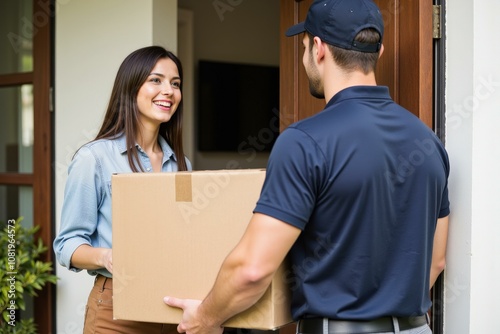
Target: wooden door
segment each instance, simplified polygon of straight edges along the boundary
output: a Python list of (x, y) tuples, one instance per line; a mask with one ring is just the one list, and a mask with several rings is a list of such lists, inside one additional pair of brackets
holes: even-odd
[[(385, 29), (383, 41), (384, 47), (384, 52), (377, 65), (376, 76), (378, 85), (388, 86), (392, 98), (398, 103), (416, 115), (431, 128), (434, 128), (433, 119), (433, 48), (432, 21), (433, 5), (432, 0), (406, 1), (399, 0), (374, 0), (381, 10), (384, 20)], [(323, 109), (325, 105), (325, 100), (315, 98), (310, 95), (308, 85), (308, 80), (302, 64), (302, 36), (285, 37), (285, 31), (292, 25), (304, 20), (309, 7), (313, 0), (280, 0), (280, 68), (280, 130), (282, 131), (292, 123), (313, 115)], [(279, 329), (281, 334), (295, 334), (295, 323)]]
[[(409, 1), (395, 0), (375, 0), (381, 11), (384, 18), (385, 28), (383, 43), (385, 50), (377, 66), (376, 75), (378, 84), (388, 86), (393, 99), (419, 117), (430, 127), (433, 128), (432, 93), (433, 54), (432, 23), (432, 0)], [(312, 0), (280, 0), (280, 36), (282, 36), (280, 44), (280, 114), (282, 130), (292, 123), (312, 115), (323, 109), (325, 102), (309, 95), (308, 81), (302, 65), (302, 35), (288, 38), (284, 35), (286, 29), (292, 25), (304, 20)]]

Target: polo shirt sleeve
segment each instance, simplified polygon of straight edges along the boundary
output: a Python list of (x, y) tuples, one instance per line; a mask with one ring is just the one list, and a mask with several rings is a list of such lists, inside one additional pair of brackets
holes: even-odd
[(92, 245), (91, 239), (97, 227), (98, 213), (98, 209), (102, 192), (102, 179), (100, 171), (100, 166), (92, 152), (87, 147), (83, 147), (77, 152), (68, 169), (68, 177), (65, 188), (63, 205), (61, 215), (61, 226), (60, 231), (53, 244), (57, 260), (62, 265), (73, 271), (80, 271), (80, 269), (71, 266), (71, 258), (73, 253), (80, 245), (85, 244)]
[(271, 152), (266, 171), (266, 176), (260, 197), (255, 208), (254, 212), (264, 214), (280, 220), (303, 230), (313, 212), (317, 196), (321, 190), (321, 186), (325, 178), (323, 175), (325, 170), (324, 166), (325, 162), (324, 156), (317, 144), (308, 134), (296, 128), (287, 128), (278, 138)]
[(443, 147), (442, 152), (443, 153), (441, 153), (445, 170), (446, 180), (444, 188), (441, 199), (441, 203), (440, 210), (438, 216), (438, 218), (442, 218), (448, 216), (450, 213), (450, 204), (448, 194), (448, 179), (450, 171), (450, 167), (449, 160), (448, 156), (446, 152)]

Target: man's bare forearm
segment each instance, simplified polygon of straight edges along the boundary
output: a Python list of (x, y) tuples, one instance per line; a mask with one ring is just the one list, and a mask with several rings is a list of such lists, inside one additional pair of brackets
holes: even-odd
[(212, 289), (200, 306), (198, 310), (200, 318), (205, 320), (208, 326), (220, 326), (227, 320), (233, 316), (244, 311), (253, 305), (260, 299), (267, 289), (273, 277), (273, 273), (264, 273), (260, 270), (252, 267), (252, 265), (237, 259), (237, 254), (231, 253), (223, 264), (215, 283)]

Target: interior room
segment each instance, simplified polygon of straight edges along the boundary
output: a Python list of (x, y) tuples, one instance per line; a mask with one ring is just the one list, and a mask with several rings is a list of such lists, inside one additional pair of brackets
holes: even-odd
[[(184, 86), (185, 130), (184, 143), (186, 152), (195, 170), (249, 168), (260, 168), (266, 166), (270, 148), (278, 135), (279, 57), (279, 0), (225, 1), (212, 1), (178, 0), (179, 12), (178, 53), (183, 63), (185, 74)], [(218, 98), (207, 100), (209, 96)]]

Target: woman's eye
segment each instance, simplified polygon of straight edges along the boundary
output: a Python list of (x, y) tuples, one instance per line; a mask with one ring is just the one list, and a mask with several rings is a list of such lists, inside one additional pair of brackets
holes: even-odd
[(173, 81), (172, 86), (176, 88), (180, 88), (181, 83), (179, 82), (174, 82)]
[(161, 83), (161, 80), (158, 78), (152, 78), (150, 81), (154, 83), (159, 84)]

